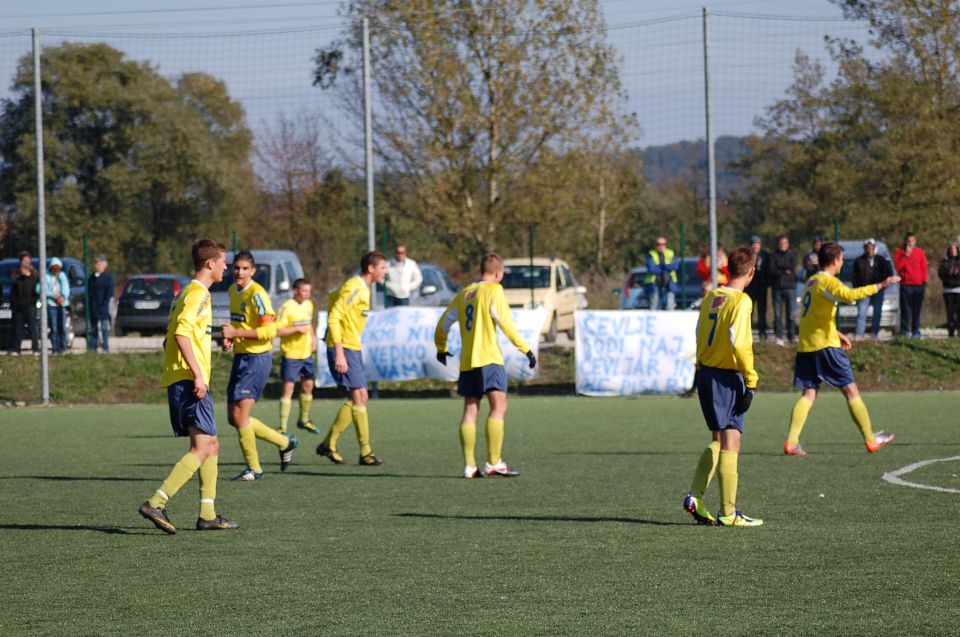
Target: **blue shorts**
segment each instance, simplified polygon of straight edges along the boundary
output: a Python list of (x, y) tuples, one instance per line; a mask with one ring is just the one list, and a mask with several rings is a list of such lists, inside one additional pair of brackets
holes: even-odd
[(280, 373), (281, 379), (285, 382), (296, 382), (300, 380), (314, 380), (316, 375), (315, 370), (315, 361), (313, 356), (306, 359), (292, 359), (282, 356), (281, 359)]
[(255, 354), (246, 353), (234, 355), (227, 392), (228, 403), (232, 403), (247, 399), (252, 399), (256, 400), (260, 398), (268, 380), (272, 366), (272, 356), (270, 352)]
[(189, 428), (194, 427), (204, 433), (213, 436), (218, 435), (215, 419), (213, 398), (209, 388), (203, 399), (199, 400), (194, 396), (194, 381), (184, 380), (168, 386), (168, 405), (171, 425), (175, 436), (180, 437), (189, 435)]
[(338, 387), (344, 388), (348, 390), (366, 388), (367, 382), (363, 365), (362, 352), (344, 348), (344, 354), (347, 362), (348, 368), (347, 372), (342, 374), (336, 371), (334, 366), (335, 364), (336, 352), (335, 348), (327, 348), (327, 357), (329, 369)]
[(744, 413), (736, 410), (737, 405), (746, 392), (746, 387), (742, 376), (738, 371), (705, 366), (701, 366), (696, 372), (696, 385), (701, 408), (708, 428), (712, 431), (719, 431), (730, 428), (743, 432), (745, 422)]
[(802, 389), (818, 389), (823, 381), (837, 388), (845, 387), (855, 382), (851, 365), (849, 359), (843, 350), (839, 348), (830, 347), (813, 352), (800, 352), (796, 354), (794, 381), (795, 386)]
[(507, 392), (507, 379), (505, 367), (499, 364), (491, 364), (482, 367), (460, 372), (458, 383), (458, 394), (465, 397), (481, 397), (491, 391), (498, 391)]

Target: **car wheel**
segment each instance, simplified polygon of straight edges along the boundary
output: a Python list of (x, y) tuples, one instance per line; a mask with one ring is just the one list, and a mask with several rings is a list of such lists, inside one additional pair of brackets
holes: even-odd
[(557, 333), (557, 319), (555, 313), (551, 320), (550, 326), (547, 331), (544, 335), (544, 340), (548, 343), (552, 343), (556, 341)]
[(567, 338), (571, 341), (575, 340), (575, 328), (571, 328), (571, 329), (565, 331)]

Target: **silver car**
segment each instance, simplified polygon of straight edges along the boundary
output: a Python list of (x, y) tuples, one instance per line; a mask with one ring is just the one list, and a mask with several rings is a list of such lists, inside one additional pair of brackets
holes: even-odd
[(443, 268), (431, 263), (419, 263), (423, 280), (417, 293), (411, 297), (411, 306), (434, 306), (445, 307), (454, 299), (460, 288), (453, 281), (449, 275)]

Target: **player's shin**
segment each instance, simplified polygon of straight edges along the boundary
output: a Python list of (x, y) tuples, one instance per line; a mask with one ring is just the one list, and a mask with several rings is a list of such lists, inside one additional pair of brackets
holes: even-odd
[(504, 421), (488, 418), (486, 421), (485, 430), (488, 458), (489, 464), (494, 465), (500, 462), (501, 458), (504, 439)]
[(789, 444), (794, 445), (799, 444), (799, 438), (813, 404), (812, 402), (801, 396), (793, 407), (787, 440)]
[(279, 401), (279, 431), (283, 434), (287, 429), (292, 406), (292, 400), (290, 399), (281, 398)]
[(178, 461), (155, 494), (148, 501), (151, 507), (160, 509), (164, 508), (168, 499), (172, 497), (186, 484), (201, 465), (199, 459), (193, 454), (188, 452)]
[(476, 425), (473, 421), (468, 423), (461, 423), (459, 430), (461, 443), (464, 459), (464, 463), (465, 467), (476, 467), (475, 453), (476, 437)]
[(199, 518), (206, 520), (214, 520), (216, 517), (215, 505), (216, 493), (216, 485), (218, 474), (218, 456), (211, 455), (199, 466), (200, 500)]
[(259, 457), (256, 445), (256, 435), (252, 423), (246, 427), (238, 430), (239, 440), (241, 448), (247, 467), (256, 473), (262, 473), (262, 468), (259, 461)]
[(736, 501), (738, 482), (738, 453), (730, 450), (721, 450), (719, 454), (718, 471), (718, 476), (723, 514), (727, 516), (734, 515), (736, 510)]
[(324, 441), (324, 445), (335, 452), (337, 448), (336, 444), (339, 437), (349, 426), (353, 420), (352, 411), (353, 405), (352, 401), (347, 400), (340, 408), (331, 427), (331, 429)]
[(690, 491), (696, 498), (703, 498), (704, 492), (712, 480), (716, 471), (720, 453), (720, 441), (714, 441), (706, 447), (699, 458)]
[(355, 425), (358, 444), (360, 449), (360, 456), (362, 457), (372, 453), (372, 449), (370, 445), (369, 426), (368, 416), (366, 407), (358, 407), (356, 406), (352, 408), (352, 419)]
[(867, 408), (861, 396), (858, 396), (848, 401), (848, 408), (851, 416), (857, 426), (860, 430), (865, 442), (870, 443), (874, 442), (874, 435), (870, 418)]
[(257, 418), (250, 417), (249, 421), (256, 437), (260, 439), (275, 445), (280, 449), (285, 449), (290, 442), (289, 438), (278, 431), (269, 427)]

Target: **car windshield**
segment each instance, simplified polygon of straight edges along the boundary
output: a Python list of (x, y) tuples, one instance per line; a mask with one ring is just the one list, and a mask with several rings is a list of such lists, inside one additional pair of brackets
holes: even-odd
[[(257, 264), (256, 268), (256, 272), (253, 277), (255, 281), (268, 290), (271, 273), (271, 266), (267, 264)], [(234, 281), (232, 268), (228, 268), (223, 277), (222, 281), (218, 283), (214, 283), (210, 288), (211, 292), (223, 292), (228, 291), (230, 286)]]
[(136, 278), (129, 281), (124, 291), (124, 295), (139, 298), (173, 297), (175, 293), (175, 279), (165, 278), (149, 277), (147, 278)]
[(504, 276), (502, 282), (503, 287), (508, 289), (548, 288), (550, 284), (550, 266), (513, 265), (504, 267)]

